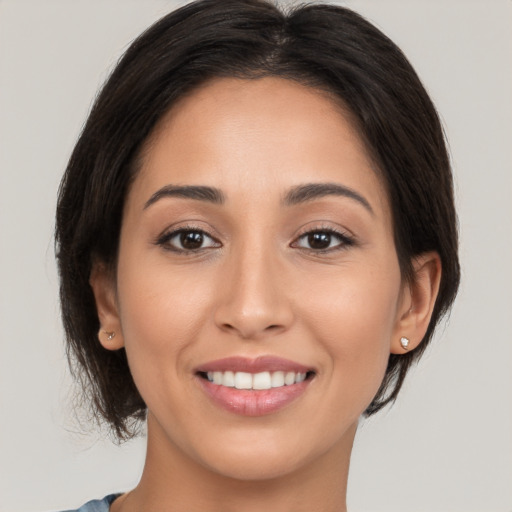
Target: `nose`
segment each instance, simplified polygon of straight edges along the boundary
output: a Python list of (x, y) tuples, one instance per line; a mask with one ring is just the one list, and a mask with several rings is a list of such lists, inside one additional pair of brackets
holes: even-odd
[(256, 247), (249, 245), (245, 250), (235, 253), (225, 261), (223, 270), (219, 276), (220, 280), (218, 299), (215, 311), (215, 323), (223, 331), (232, 333), (245, 340), (260, 340), (287, 330), (293, 321), (293, 313), (283, 269), (279, 264), (278, 258), (273, 255), (271, 249), (260, 246)]

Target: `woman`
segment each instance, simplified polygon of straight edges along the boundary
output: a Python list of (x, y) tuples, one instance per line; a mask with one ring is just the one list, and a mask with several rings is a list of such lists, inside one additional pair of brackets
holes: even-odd
[(133, 491), (87, 504), (81, 511), (188, 510), (346, 510), (346, 489), (350, 455), (359, 416), (373, 414), (396, 399), (410, 365), (423, 354), (436, 325), (453, 301), (459, 281), (456, 222), (449, 162), (437, 113), (415, 73), (399, 49), (373, 26), (348, 9), (323, 5), (307, 5), (285, 14), (270, 3), (258, 0), (196, 1), (164, 17), (132, 44), (101, 91), (70, 160), (60, 189), (56, 233), (63, 316), (70, 356), (90, 383), (95, 411), (108, 422), (121, 440), (132, 435), (147, 417), (148, 439), (146, 463), (139, 485)]

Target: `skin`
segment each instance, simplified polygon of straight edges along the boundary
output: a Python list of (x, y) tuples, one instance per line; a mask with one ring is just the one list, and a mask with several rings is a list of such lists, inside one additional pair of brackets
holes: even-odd
[[(90, 274), (101, 324), (100, 341), (109, 350), (125, 347), (133, 377), (148, 407), (148, 448), (145, 468), (138, 487), (113, 502), (113, 512), (138, 510), (195, 511), (346, 511), (346, 487), (350, 455), (358, 420), (380, 386), (390, 352), (401, 353), (400, 336), (410, 337), (412, 349), (420, 342), (428, 326), (441, 275), (439, 257), (433, 252), (414, 260), (416, 278), (413, 284), (402, 281), (393, 239), (392, 219), (386, 191), (349, 116), (324, 93), (278, 78), (246, 80), (224, 78), (206, 84), (173, 107), (146, 145), (142, 166), (127, 196), (122, 225), (117, 275), (114, 280), (99, 262)], [(258, 417), (240, 416), (215, 406), (197, 384), (194, 368), (206, 362), (230, 356), (258, 357), (264, 355), (282, 356), (315, 369), (315, 376), (301, 397), (276, 413)], [(367, 201), (369, 209), (355, 198), (331, 194), (294, 205), (284, 205), (281, 198), (293, 187), (311, 183), (333, 183), (349, 188)], [(224, 205), (182, 197), (162, 197), (145, 206), (157, 191), (168, 185), (199, 185), (217, 187), (225, 197)], [(207, 232), (201, 251), (179, 253), (179, 236), (162, 242), (162, 235), (183, 227)], [(328, 250), (313, 249), (306, 234), (315, 231), (327, 240)], [(342, 238), (324, 233), (327, 228), (342, 233)], [(117, 332), (110, 341), (104, 331)]]

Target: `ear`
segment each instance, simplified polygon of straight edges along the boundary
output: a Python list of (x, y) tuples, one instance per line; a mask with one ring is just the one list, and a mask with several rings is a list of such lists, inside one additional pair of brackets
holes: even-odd
[(124, 341), (122, 333), (119, 313), (115, 287), (115, 280), (110, 270), (102, 263), (94, 263), (89, 280), (95, 299), (98, 317), (100, 324), (100, 329), (98, 333), (98, 338), (101, 344), (105, 349), (112, 350), (116, 350), (124, 347)]
[[(420, 344), (427, 330), (432, 314), (436, 299), (438, 294), (442, 270), (440, 257), (437, 252), (429, 252), (416, 257), (413, 262), (414, 273), (411, 282), (406, 284), (404, 288), (393, 337), (391, 341), (391, 353), (402, 354), (415, 348)], [(401, 339), (406, 337), (409, 341), (406, 347), (402, 346)]]

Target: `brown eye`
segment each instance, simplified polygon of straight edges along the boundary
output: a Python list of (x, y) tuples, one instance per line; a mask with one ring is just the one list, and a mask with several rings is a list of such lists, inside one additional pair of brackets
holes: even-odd
[(329, 247), (331, 243), (331, 234), (323, 232), (317, 232), (315, 233), (311, 233), (307, 236), (309, 247), (313, 249), (325, 249)]
[(180, 235), (180, 241), (181, 245), (184, 249), (191, 250), (197, 249), (201, 247), (203, 243), (204, 238), (203, 233), (199, 232), (191, 231), (186, 232), (182, 232)]
[(292, 246), (297, 247), (311, 251), (319, 251), (317, 252), (336, 250), (345, 248), (354, 244), (354, 240), (350, 237), (334, 230), (326, 229), (316, 230), (305, 233), (301, 236), (298, 239)]
[(185, 253), (187, 252), (200, 251), (204, 249), (220, 247), (222, 245), (215, 240), (204, 231), (197, 229), (188, 229), (184, 228), (165, 234), (157, 240), (157, 244), (168, 250)]

